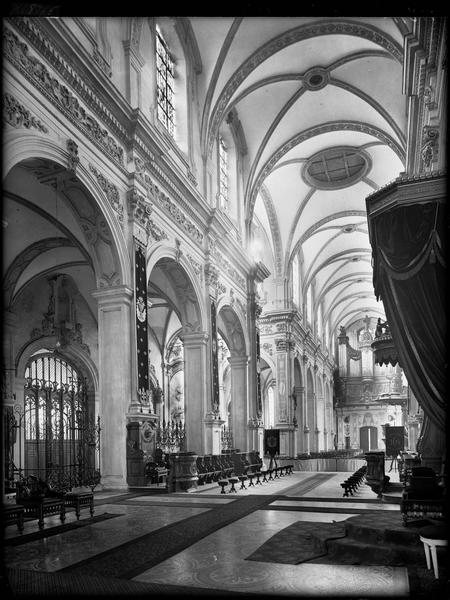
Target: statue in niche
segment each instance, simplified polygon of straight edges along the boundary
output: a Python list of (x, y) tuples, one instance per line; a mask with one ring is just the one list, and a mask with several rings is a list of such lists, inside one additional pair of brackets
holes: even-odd
[(56, 285), (56, 295), (55, 318), (57, 324), (62, 327), (70, 328), (74, 325), (76, 321), (74, 301), (73, 300), (71, 291), (69, 288), (67, 279), (63, 276), (58, 276), (55, 281)]

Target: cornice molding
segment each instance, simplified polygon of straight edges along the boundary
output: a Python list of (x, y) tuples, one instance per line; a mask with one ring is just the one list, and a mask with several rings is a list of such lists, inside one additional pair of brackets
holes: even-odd
[[(63, 51), (50, 42), (49, 37), (37, 26), (36, 21), (26, 17), (8, 17), (5, 21), (15, 27), (33, 46), (39, 53), (71, 87), (83, 100), (88, 108), (100, 118), (120, 138), (123, 143), (126, 143), (128, 139), (127, 130), (93, 91), (86, 82), (86, 78), (82, 77), (64, 56)], [(99, 71), (103, 73), (102, 69), (99, 66)]]
[(128, 173), (124, 166), (124, 153), (123, 149), (106, 130), (101, 128), (97, 120), (87, 113), (78, 100), (66, 86), (61, 84), (49, 71), (45, 65), (36, 58), (31, 56), (28, 51), (28, 46), (24, 43), (9, 29), (5, 28), (3, 33), (4, 41), (4, 54), (41, 93), (94, 143), (105, 153), (121, 168), (122, 172)]
[(446, 187), (447, 179), (445, 171), (435, 171), (428, 173), (424, 173), (412, 176), (402, 175), (370, 195), (366, 198), (367, 214), (372, 218), (378, 214), (395, 206), (428, 202), (432, 201), (445, 202), (447, 193)]

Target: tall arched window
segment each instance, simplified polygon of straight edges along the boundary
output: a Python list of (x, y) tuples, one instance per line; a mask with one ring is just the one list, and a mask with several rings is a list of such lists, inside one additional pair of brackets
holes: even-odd
[(156, 52), (157, 74), (157, 112), (158, 118), (163, 124), (172, 137), (174, 137), (175, 129), (174, 85), (174, 63), (172, 59), (167, 45), (162, 35), (159, 27), (157, 25), (156, 30)]
[(309, 285), (307, 290), (306, 299), (306, 304), (307, 320), (312, 326), (313, 322), (312, 301), (312, 287), (313, 286)]
[(221, 137), (219, 137), (219, 179), (218, 183), (219, 191), (219, 206), (224, 212), (228, 212), (229, 208), (229, 202), (228, 181), (229, 177), (228, 172), (228, 151), (224, 139)]
[(300, 292), (299, 287), (299, 265), (298, 254), (295, 254), (292, 263), (292, 278), (293, 298), (293, 302), (299, 307), (300, 298), (299, 293)]
[(89, 410), (86, 381), (71, 364), (46, 349), (33, 354), (25, 372), (24, 414), (24, 471), (26, 476), (32, 474), (46, 481), (56, 481), (68, 488), (83, 485), (91, 485), (98, 474), (95, 469), (96, 455), (99, 442), (99, 426), (95, 424), (93, 417)]

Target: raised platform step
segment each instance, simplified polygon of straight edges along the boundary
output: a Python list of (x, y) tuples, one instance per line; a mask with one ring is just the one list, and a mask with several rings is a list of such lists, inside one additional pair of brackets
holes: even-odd
[(434, 522), (430, 520), (423, 520), (405, 527), (402, 522), (400, 511), (383, 515), (379, 513), (360, 515), (349, 518), (345, 523), (346, 537), (327, 541), (327, 560), (340, 564), (383, 565), (402, 566), (400, 565), (424, 565), (424, 554), (423, 545), (420, 540), (420, 530)]
[(153, 495), (168, 494), (168, 489), (164, 486), (148, 485), (150, 486), (129, 486), (128, 488), (130, 492), (135, 492), (141, 493), (144, 495)]
[(392, 566), (417, 565), (422, 565), (424, 561), (424, 553), (422, 543), (419, 543), (413, 546), (402, 544), (373, 544), (346, 537), (341, 539), (327, 541), (328, 559), (332, 562), (343, 564), (374, 565), (388, 565)]

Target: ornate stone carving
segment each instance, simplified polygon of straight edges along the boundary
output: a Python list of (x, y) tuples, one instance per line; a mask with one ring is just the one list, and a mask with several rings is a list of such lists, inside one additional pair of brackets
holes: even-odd
[(213, 265), (209, 263), (207, 263), (204, 268), (205, 276), (205, 281), (206, 285), (212, 287), (217, 288), (218, 280), (218, 272), (217, 268)]
[(217, 289), (219, 294), (225, 294), (226, 292), (226, 287), (222, 282), (218, 281), (217, 285)]
[(107, 198), (111, 205), (113, 209), (117, 212), (119, 221), (123, 228), (123, 222), (124, 218), (123, 213), (123, 207), (120, 201), (119, 191), (116, 186), (105, 178), (96, 168), (96, 167), (89, 163), (89, 167), (92, 173), (95, 175), (100, 186), (105, 193)]
[(127, 193), (128, 209), (129, 213), (135, 222), (141, 226), (145, 229), (147, 228), (148, 221), (152, 211), (152, 204), (146, 200), (144, 196), (140, 194), (134, 187)]
[(423, 135), (422, 142), (421, 153), (423, 164), (426, 169), (430, 169), (432, 167), (432, 163), (437, 160), (438, 147), (438, 143), (439, 131), (437, 127), (429, 126), (427, 125), (423, 127)]
[(268, 343), (264, 343), (262, 346), (263, 350), (269, 354), (271, 357), (273, 354), (273, 348), (272, 344)]
[(203, 241), (203, 235), (199, 229), (190, 221), (174, 202), (170, 199), (159, 189), (157, 185), (153, 183), (150, 177), (146, 174), (145, 178), (151, 198), (160, 206), (163, 208), (166, 213), (170, 215), (175, 222), (184, 229), (187, 234), (198, 244), (201, 245)]
[(49, 131), (43, 123), (21, 104), (9, 93), (5, 93), (3, 96), (3, 119), (8, 123), (14, 127), (34, 128), (44, 133), (49, 133)]
[(147, 229), (146, 229), (149, 236), (152, 240), (158, 242), (164, 239), (168, 239), (168, 236), (165, 231), (164, 231), (155, 224), (152, 219), (148, 219), (147, 225)]
[(203, 273), (201, 264), (197, 261), (189, 254), (187, 254), (187, 257), (192, 267), (200, 281), (201, 283), (203, 280)]
[(93, 140), (97, 143), (113, 158), (123, 165), (123, 150), (114, 139), (108, 133), (106, 129), (102, 128), (97, 120), (88, 113), (69, 89), (58, 81), (42, 62), (29, 54), (28, 46), (24, 43), (10, 30), (5, 27), (4, 32), (4, 50), (6, 55), (25, 76), (41, 89), (44, 95), (56, 106), (79, 126)]
[(221, 253), (217, 248), (215, 244), (210, 246), (210, 253), (214, 258), (218, 268), (222, 271), (225, 271), (230, 278), (243, 289), (246, 290), (246, 281), (238, 272), (233, 266)]
[(179, 262), (183, 253), (181, 249), (181, 241), (177, 238), (175, 238), (176, 251), (175, 252), (175, 258), (176, 262)]
[(68, 161), (68, 169), (75, 174), (78, 165), (80, 161), (78, 154), (78, 146), (74, 140), (68, 138), (66, 146), (69, 154)]
[(287, 341), (284, 339), (275, 339), (275, 343), (276, 351), (279, 352), (285, 352), (287, 349)]

